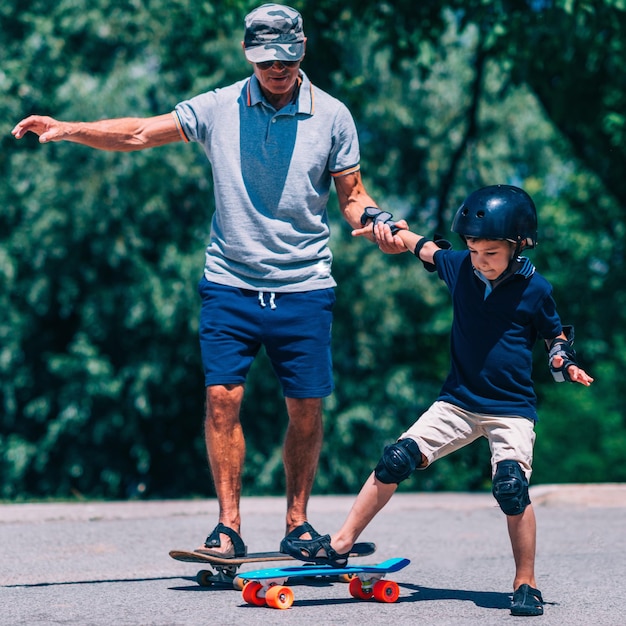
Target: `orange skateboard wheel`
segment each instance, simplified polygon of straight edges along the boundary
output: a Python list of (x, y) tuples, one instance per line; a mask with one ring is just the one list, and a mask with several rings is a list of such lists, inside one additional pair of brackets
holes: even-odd
[(268, 606), (279, 609), (287, 609), (292, 606), (294, 599), (294, 595), (292, 590), (290, 587), (278, 585), (274, 585), (269, 588), (266, 593), (266, 601)]
[(373, 587), (373, 595), (376, 600), (380, 602), (391, 603), (395, 602), (399, 596), (399, 585), (393, 581), (385, 580), (378, 580)]
[(368, 600), (372, 598), (372, 588), (370, 587), (364, 589), (360, 578), (356, 577), (350, 581), (349, 586), (349, 591), (351, 596), (358, 599), (364, 600)]
[(250, 581), (244, 577), (240, 576), (236, 576), (233, 580), (233, 588), (236, 590), (243, 591), (243, 589), (245, 585), (245, 584)]
[(242, 595), (243, 599), (246, 603), (251, 604), (257, 606), (263, 606), (266, 602), (266, 598), (258, 596), (259, 591), (263, 588), (261, 583), (257, 581), (248, 581), (244, 586), (242, 591)]

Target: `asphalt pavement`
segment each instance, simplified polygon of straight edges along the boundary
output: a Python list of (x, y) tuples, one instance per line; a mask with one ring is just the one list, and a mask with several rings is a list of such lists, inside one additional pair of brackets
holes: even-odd
[[(377, 553), (352, 563), (375, 563), (391, 557), (408, 557), (412, 564), (389, 577), (401, 586), (398, 602), (390, 604), (352, 599), (344, 582), (321, 580), (294, 585), (295, 602), (288, 611), (246, 605), (239, 591), (201, 587), (194, 581), (200, 566), (174, 561), (168, 555), (169, 549), (194, 549), (215, 525), (217, 512), (216, 500), (0, 505), (0, 624), (144, 626), (296, 624), (300, 625), (495, 625), (524, 623), (565, 626), (575, 625), (616, 626), (625, 623), (626, 589), (626, 484), (539, 486), (530, 490), (538, 521), (537, 578), (546, 603), (543, 617), (514, 617), (509, 614), (513, 574), (513, 561), (504, 518), (490, 494), (396, 494), (360, 539), (377, 543)], [(285, 498), (245, 498), (242, 503), (244, 539), (250, 551), (277, 550), (284, 531)], [(353, 496), (314, 496), (309, 505), (309, 520), (322, 533), (338, 529), (353, 502)]]

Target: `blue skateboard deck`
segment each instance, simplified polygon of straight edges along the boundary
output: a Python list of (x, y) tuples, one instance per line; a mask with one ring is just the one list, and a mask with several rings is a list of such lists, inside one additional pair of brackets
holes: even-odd
[(410, 560), (405, 558), (392, 558), (381, 563), (370, 565), (360, 565), (348, 566), (341, 568), (337, 568), (327, 565), (307, 565), (270, 568), (255, 570), (248, 572), (243, 572), (239, 575), (247, 580), (263, 580), (275, 578), (281, 578), (323, 576), (355, 575), (373, 573), (379, 573), (384, 574), (396, 572), (402, 569), (410, 564)]
[(393, 558), (378, 564), (350, 566), (336, 568), (326, 565), (308, 565), (261, 569), (241, 573), (238, 577), (243, 583), (242, 598), (249, 604), (260, 606), (268, 605), (273, 608), (286, 609), (293, 605), (294, 597), (292, 589), (284, 584), (291, 578), (325, 576), (346, 576), (350, 581), (349, 591), (353, 598), (365, 600), (374, 599), (381, 602), (395, 602), (399, 596), (399, 586), (395, 582), (383, 579), (386, 574), (399, 571), (410, 564), (410, 560), (405, 558)]

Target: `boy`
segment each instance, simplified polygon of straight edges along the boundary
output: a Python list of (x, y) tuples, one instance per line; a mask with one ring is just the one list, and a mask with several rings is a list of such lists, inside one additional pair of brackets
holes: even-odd
[[(381, 251), (397, 249), (397, 237), (421, 260), (428, 271), (436, 271), (451, 291), (454, 315), (451, 332), (451, 370), (435, 403), (393, 444), (386, 446), (374, 471), (366, 481), (341, 529), (335, 535), (297, 542), (291, 554), (301, 560), (342, 565), (355, 540), (396, 491), (397, 485), (419, 469), (483, 436), (490, 444), (494, 497), (505, 514), (515, 562), (514, 594), (510, 612), (514, 615), (543, 615), (543, 600), (535, 580), (536, 521), (528, 492), (535, 436), (536, 400), (531, 375), (533, 346), (538, 336), (544, 338), (549, 354), (549, 366), (556, 380), (590, 385), (593, 379), (577, 365), (573, 344), (573, 327), (562, 327), (553, 298), (551, 286), (519, 252), (536, 245), (537, 221), (536, 209), (530, 196), (516, 186), (498, 185), (481, 188), (468, 196), (455, 215), (451, 229), (465, 240), (468, 250), (441, 249), (437, 244), (409, 231), (404, 223), (394, 224), (369, 214)], [(369, 233), (369, 225), (352, 233), (357, 236)]]

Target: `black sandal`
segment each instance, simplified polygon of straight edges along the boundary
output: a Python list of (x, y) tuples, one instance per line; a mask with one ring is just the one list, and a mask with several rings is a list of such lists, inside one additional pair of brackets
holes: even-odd
[[(335, 568), (342, 568), (346, 566), (348, 561), (349, 553), (340, 554), (331, 547), (330, 540), (330, 535), (321, 536), (316, 533), (317, 537), (306, 540), (286, 537), (281, 544), (281, 552), (285, 553), (299, 560), (310, 562), (321, 565), (328, 565)], [(323, 551), (326, 554), (319, 554)]]
[(304, 534), (309, 533), (311, 540), (319, 538), (321, 535), (314, 529), (310, 523), (304, 521), (304, 523), (296, 527), (283, 538), (280, 545), (280, 551), (284, 553), (288, 553), (284, 548), (290, 544), (294, 540), (300, 539)]
[(217, 548), (221, 547), (221, 543), (220, 534), (227, 535), (232, 541), (234, 549), (234, 554), (227, 556), (236, 557), (244, 557), (247, 553), (247, 548), (239, 534), (238, 534), (232, 529), (226, 526), (220, 522), (206, 539), (204, 545), (208, 550), (201, 548), (197, 549), (196, 551), (201, 553), (218, 556), (226, 556), (217, 552), (212, 552), (210, 548)]
[(536, 616), (543, 615), (544, 610), (543, 607), (544, 602), (540, 591), (527, 584), (522, 584), (514, 591), (511, 609), (511, 615), (520, 616)]

